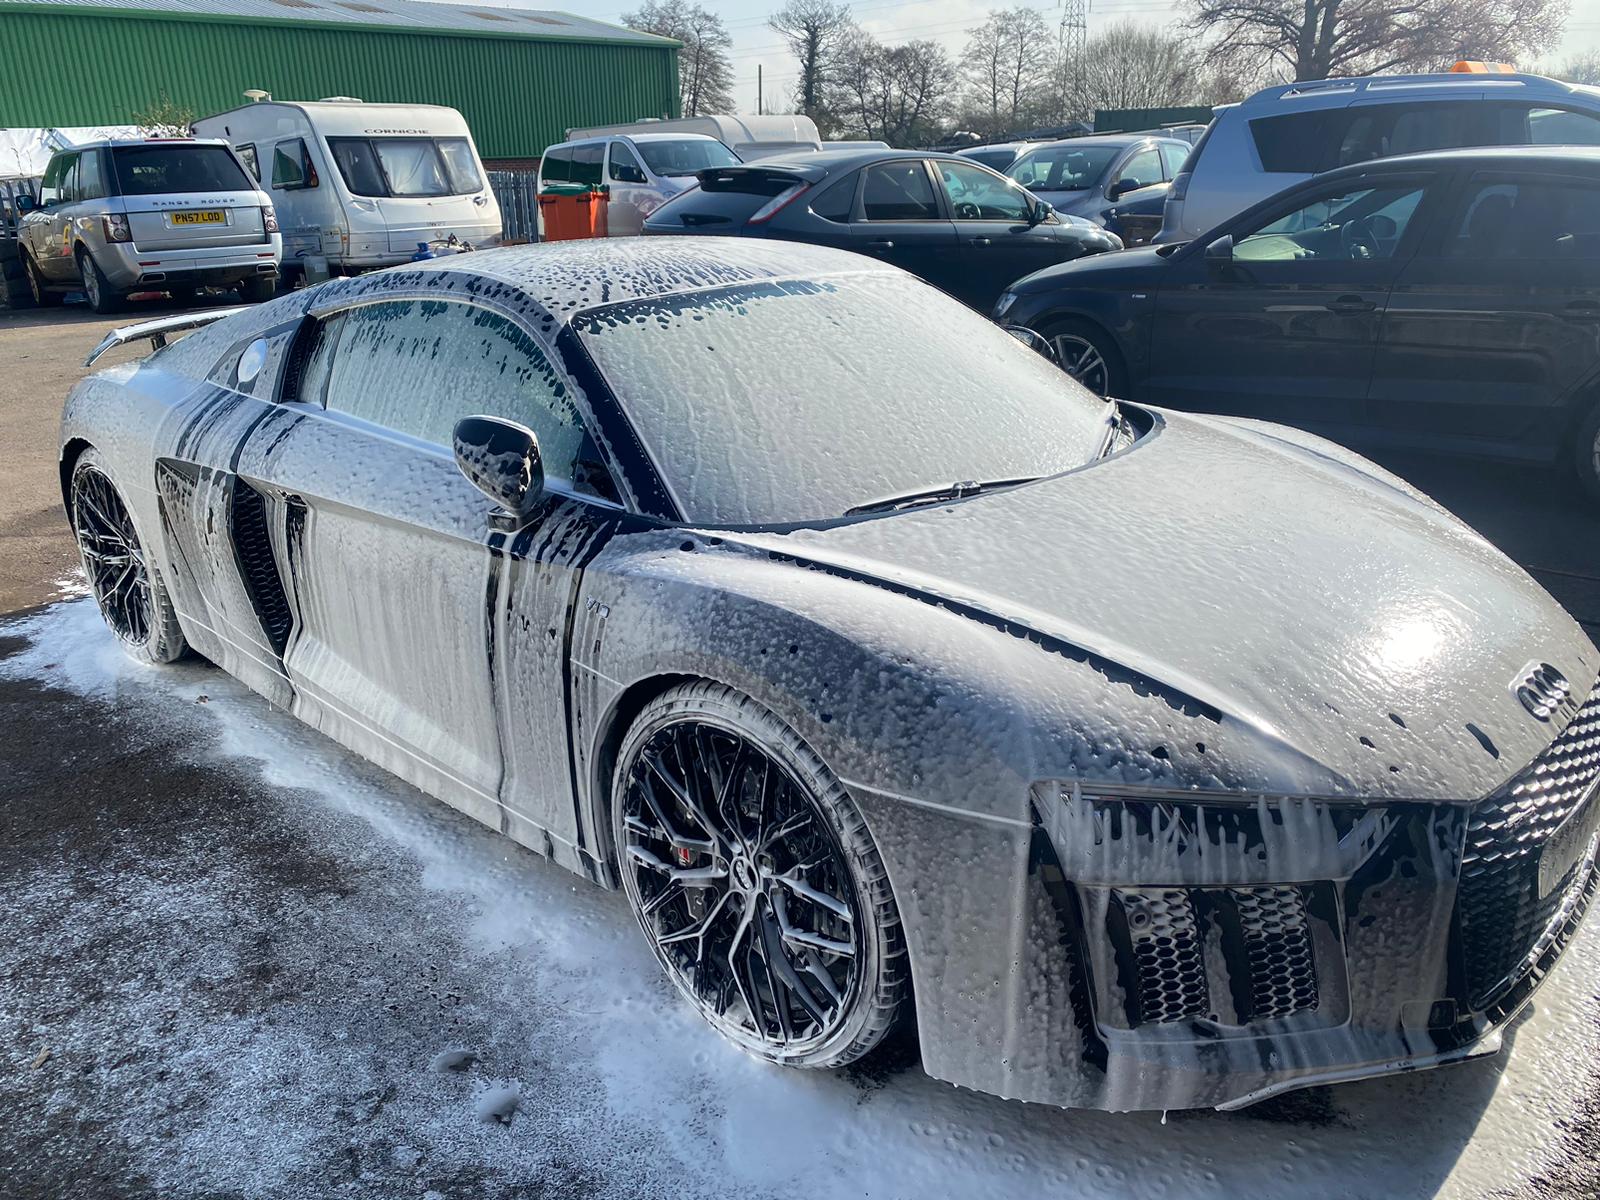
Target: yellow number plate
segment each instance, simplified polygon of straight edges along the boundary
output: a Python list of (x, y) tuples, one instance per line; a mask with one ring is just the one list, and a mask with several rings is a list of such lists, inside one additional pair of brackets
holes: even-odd
[(226, 223), (226, 216), (223, 210), (194, 210), (192, 211), (179, 211), (171, 213), (171, 224), (178, 225), (217, 224)]

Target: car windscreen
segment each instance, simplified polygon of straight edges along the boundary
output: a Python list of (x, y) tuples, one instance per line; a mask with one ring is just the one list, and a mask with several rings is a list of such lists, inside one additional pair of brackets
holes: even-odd
[(804, 182), (796, 176), (780, 172), (740, 169), (715, 172), (702, 177), (701, 182), (668, 201), (649, 216), (646, 223), (653, 229), (695, 229), (739, 226), (777, 197)]
[(1056, 190), (1063, 191), (1086, 190), (1094, 186), (1121, 151), (1120, 147), (1106, 146), (1074, 147), (1068, 145), (1046, 147), (1028, 153), (1010, 167), (1007, 174), (1025, 187), (1035, 190)]
[(625, 411), (688, 521), (705, 524), (754, 525), (835, 518), (881, 499), (968, 481), (983, 483), (1055, 474), (1085, 462), (1101, 443), (1104, 405), (1050, 362), (947, 295), (909, 276), (868, 269), (861, 272), (757, 283), (608, 305), (578, 315), (572, 326)]
[(464, 138), (431, 138), (407, 137), (355, 138), (329, 137), (328, 145), (348, 189), (353, 195), (375, 197), (435, 197), (472, 194), (483, 188), (469, 141)]
[(257, 189), (230, 151), (223, 146), (184, 144), (151, 144), (114, 147), (112, 153), (120, 194), (133, 196), (144, 195), (253, 191)]
[(724, 144), (713, 139), (688, 138), (680, 140), (641, 140), (634, 144), (651, 172), (659, 176), (681, 176), (694, 174), (702, 170), (739, 164), (742, 160)]

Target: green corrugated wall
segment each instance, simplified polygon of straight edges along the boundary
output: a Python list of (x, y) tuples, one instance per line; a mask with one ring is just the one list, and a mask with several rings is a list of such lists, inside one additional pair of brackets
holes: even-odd
[(200, 117), (242, 105), (246, 88), (262, 88), (280, 100), (307, 100), (342, 94), (374, 102), (436, 103), (462, 111), (484, 158), (534, 157), (563, 136), (566, 128), (678, 114), (677, 56), (674, 47), (270, 24), (8, 11), (0, 12), (0, 128), (126, 124), (165, 96)]

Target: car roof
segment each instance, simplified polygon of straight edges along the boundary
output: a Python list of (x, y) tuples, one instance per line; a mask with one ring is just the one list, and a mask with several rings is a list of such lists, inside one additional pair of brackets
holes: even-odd
[(437, 258), (320, 285), (308, 302), (310, 312), (322, 314), (388, 293), (425, 290), (430, 297), (491, 302), (514, 311), (550, 335), (584, 311), (614, 303), (655, 298), (741, 284), (825, 276), (900, 274), (896, 269), (849, 251), (773, 239), (651, 236), (647, 238), (586, 239), (511, 246)]
[(635, 143), (669, 141), (700, 140), (710, 142), (717, 142), (721, 140), (707, 134), (685, 131), (680, 132), (622, 133), (598, 134), (552, 144), (543, 152), (548, 155), (551, 151), (572, 146), (588, 145), (607, 142), (614, 140), (623, 140)]
[(53, 153), (58, 155), (72, 153), (90, 149), (104, 148), (141, 147), (153, 145), (174, 145), (225, 146), (229, 144), (226, 139), (194, 137), (136, 137), (124, 138), (102, 138), (65, 146)]
[(1235, 106), (1246, 109), (1271, 105), (1284, 101), (1303, 106), (1325, 98), (1339, 105), (1347, 104), (1352, 96), (1374, 98), (1392, 94), (1398, 99), (1411, 99), (1420, 95), (1475, 99), (1508, 94), (1565, 95), (1581, 93), (1600, 100), (1600, 89), (1527, 73), (1488, 74), (1461, 72), (1438, 72), (1417, 74), (1340, 77), (1276, 85), (1260, 90)]
[(1064, 146), (1102, 146), (1120, 148), (1146, 141), (1157, 142), (1171, 142), (1189, 148), (1189, 144), (1181, 139), (1156, 134), (1140, 133), (1091, 135), (1061, 139), (1033, 144), (1034, 149), (1052, 148)]
[(1346, 165), (1313, 178), (1405, 170), (1417, 166), (1446, 166), (1459, 164), (1481, 167), (1504, 165), (1522, 170), (1535, 166), (1600, 168), (1600, 147), (1578, 146), (1491, 146), (1419, 152)]

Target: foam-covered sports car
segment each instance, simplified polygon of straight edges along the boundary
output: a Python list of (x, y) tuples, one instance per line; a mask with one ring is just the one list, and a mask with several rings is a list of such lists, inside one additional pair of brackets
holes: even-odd
[[(1236, 1106), (1287, 1089), (1487, 1054), (1565, 945), (1594, 889), (1600, 735), (1596, 650), (1559, 606), (1485, 541), (1403, 483), (1332, 443), (1273, 425), (1107, 404), (1007, 334), (907, 274), (843, 252), (751, 239), (561, 243), (469, 254), (329, 283), (206, 323), (143, 360), (92, 375), (70, 393), (61, 430), (61, 486), (96, 598), (129, 652), (159, 664), (192, 649), (367, 758), (602, 886), (623, 886), (667, 976), (714, 1027), (753, 1053), (791, 1065), (842, 1065), (910, 1026), (933, 1076), (1015, 1098), (1113, 1109)], [(204, 317), (119, 330), (161, 343)]]

